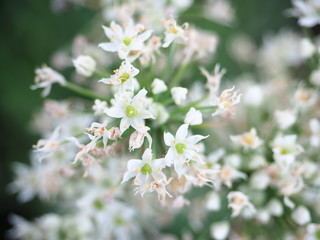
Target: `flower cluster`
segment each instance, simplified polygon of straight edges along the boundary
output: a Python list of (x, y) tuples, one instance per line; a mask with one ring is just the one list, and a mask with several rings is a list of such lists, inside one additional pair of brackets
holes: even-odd
[[(287, 30), (266, 38), (259, 50), (246, 38), (236, 37), (233, 42), (241, 51), (232, 51), (234, 59), (255, 69), (256, 76), (247, 71), (237, 78), (237, 87), (222, 80), (227, 71), (210, 61), (218, 43), (217, 34), (200, 30), (173, 17), (192, 5), (192, 1), (162, 1), (151, 3), (145, 0), (137, 0), (115, 6), (106, 2), (102, 4), (104, 20), (111, 23), (102, 27), (106, 37), (95, 44), (77, 39), (74, 44), (76, 54), (69, 56), (77, 74), (73, 82), (48, 66), (36, 70), (36, 84), (32, 88), (45, 88), (43, 96), (48, 96), (52, 83), (57, 83), (83, 97), (64, 101), (46, 100), (43, 110), (36, 115), (34, 127), (43, 137), (34, 147), (31, 165), (15, 164), (16, 178), (9, 188), (24, 202), (36, 196), (43, 200), (56, 203), (63, 209), (68, 206), (64, 215), (49, 213), (31, 222), (14, 215), (11, 220), (14, 226), (10, 234), (17, 238), (48, 239), (115, 239), (172, 239), (161, 231), (170, 223), (173, 227), (182, 213), (185, 227), (177, 226), (183, 239), (228, 239), (261, 238), (259, 229), (270, 229), (279, 224), (285, 227), (277, 233), (280, 239), (315, 239), (320, 230), (316, 222), (320, 215), (319, 188), (320, 181), (318, 148), (320, 144), (319, 95), (316, 87), (320, 87), (319, 48), (317, 42)], [(318, 24), (317, 1), (296, 0), (291, 14), (298, 17), (301, 25), (309, 27)], [(214, 0), (207, 3), (207, 8), (218, 13), (225, 9), (227, 15), (217, 15), (218, 21), (229, 26), (234, 20), (233, 10), (228, 1)], [(310, 75), (305, 83), (294, 71), (315, 61), (318, 65), (310, 69)]]

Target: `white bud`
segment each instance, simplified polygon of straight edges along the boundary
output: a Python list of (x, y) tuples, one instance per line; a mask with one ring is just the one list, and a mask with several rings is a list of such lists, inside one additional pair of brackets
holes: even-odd
[(184, 123), (192, 125), (197, 125), (202, 124), (203, 120), (202, 117), (202, 113), (198, 110), (196, 110), (196, 109), (192, 107), (191, 109), (190, 107), (190, 109), (186, 115), (184, 122)]
[(256, 172), (251, 176), (250, 185), (253, 189), (256, 189), (263, 190), (267, 188), (270, 182), (270, 178), (268, 174), (267, 173), (263, 171), (258, 171), (260, 172)]
[(226, 239), (230, 231), (230, 226), (228, 222), (226, 221), (222, 222), (219, 222), (212, 224), (210, 229), (211, 235), (211, 237), (215, 239), (220, 240)]
[(320, 84), (320, 68), (318, 69), (317, 69), (314, 71), (312, 73), (310, 77), (310, 82), (316, 86), (319, 86)]
[(153, 94), (158, 94), (167, 90), (167, 86), (163, 80), (156, 78), (155, 78), (152, 83), (151, 85)]
[(268, 204), (267, 208), (268, 208), (269, 213), (274, 216), (281, 216), (283, 213), (283, 207), (282, 203), (278, 200), (276, 199), (272, 199)]
[(301, 57), (307, 59), (305, 58), (310, 58), (315, 52), (316, 49), (314, 45), (309, 39), (305, 38), (301, 40), (300, 45), (300, 51)]
[(129, 150), (132, 151), (135, 149), (140, 148), (142, 145), (144, 141), (144, 139), (146, 136), (149, 142), (149, 147), (151, 147), (152, 139), (150, 135), (147, 131), (151, 129), (147, 127), (146, 126), (143, 132), (136, 131), (131, 134), (129, 141)]
[(221, 207), (220, 198), (217, 192), (211, 192), (208, 196), (206, 204), (206, 209), (212, 211), (218, 211)]
[(256, 216), (257, 220), (262, 223), (265, 224), (267, 224), (270, 220), (270, 215), (268, 211), (263, 209), (258, 211), (257, 210)]
[(175, 103), (178, 105), (181, 105), (186, 99), (188, 91), (188, 89), (181, 87), (175, 87), (171, 89), (171, 93)]
[(298, 224), (300, 225), (304, 225), (310, 222), (311, 220), (310, 212), (309, 211), (306, 207), (302, 206), (299, 206), (292, 214), (291, 216), (294, 221)]
[(89, 77), (92, 75), (95, 70), (96, 66), (96, 62), (95, 61), (92, 57), (88, 56), (81, 55), (72, 61), (76, 69), (77, 73), (84, 76)]
[(289, 110), (285, 110), (283, 111), (276, 111), (275, 114), (276, 121), (280, 129), (284, 130), (292, 126), (296, 121), (296, 115), (293, 111)]

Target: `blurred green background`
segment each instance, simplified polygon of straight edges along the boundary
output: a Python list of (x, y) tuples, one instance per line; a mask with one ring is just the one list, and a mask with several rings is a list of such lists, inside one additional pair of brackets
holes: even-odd
[[(52, 2), (48, 0), (0, 0), (0, 65), (1, 93), (0, 110), (1, 146), (0, 189), (1, 193), (0, 204), (0, 233), (0, 239), (4, 237), (4, 233), (10, 226), (6, 218), (11, 212), (31, 219), (39, 215), (48, 208), (39, 203), (36, 199), (26, 204), (19, 204), (13, 195), (8, 194), (6, 185), (13, 180), (11, 168), (12, 163), (16, 161), (28, 163), (31, 146), (35, 144), (39, 136), (35, 135), (30, 129), (31, 118), (35, 111), (40, 108), (43, 100), (40, 96), (40, 91), (34, 92), (30, 90), (34, 77), (34, 69), (44, 63), (48, 63), (52, 53), (63, 46), (70, 45), (74, 36), (79, 33), (98, 12), (79, 6), (68, 4), (66, 11), (56, 13), (51, 10)], [(227, 47), (228, 40), (237, 33), (247, 33), (257, 44), (261, 43), (263, 35), (267, 33), (274, 33), (281, 28), (294, 26), (296, 20), (286, 18), (282, 12), (290, 7), (290, 0), (231, 0), (236, 12), (236, 21), (234, 27), (226, 27), (204, 19), (197, 12), (197, 8), (189, 10), (182, 16), (181, 21), (187, 21), (193, 23), (199, 27), (217, 32), (220, 37), (220, 43), (216, 59), (224, 68), (228, 69), (229, 76), (235, 76), (241, 72), (241, 68), (236, 64), (228, 54)], [(52, 96), (59, 97), (59, 87), (54, 87)], [(200, 5), (205, 1), (199, 0), (194, 0), (196, 6)], [(200, 17), (189, 17), (195, 14)], [(101, 26), (93, 26), (99, 28)]]

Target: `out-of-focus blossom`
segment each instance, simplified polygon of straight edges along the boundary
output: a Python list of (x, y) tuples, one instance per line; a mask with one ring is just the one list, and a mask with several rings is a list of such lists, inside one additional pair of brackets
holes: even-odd
[(185, 42), (187, 39), (186, 31), (184, 31), (188, 28), (188, 24), (186, 23), (181, 26), (178, 26), (175, 19), (171, 17), (170, 19), (166, 20), (163, 21), (163, 24), (166, 29), (164, 42), (162, 46), (162, 47), (166, 48), (175, 40), (179, 42)]
[(298, 206), (294, 211), (291, 216), (292, 216), (292, 218), (296, 223), (300, 225), (304, 225), (310, 222), (311, 220), (311, 216), (309, 210), (304, 206)]
[(250, 211), (255, 212), (255, 209), (253, 205), (249, 200), (247, 196), (241, 192), (237, 191), (233, 191), (229, 193), (227, 197), (228, 199), (229, 204), (228, 205), (231, 209), (232, 207), (232, 215), (230, 216), (234, 217), (238, 216), (244, 208), (248, 208)]
[(278, 125), (281, 130), (284, 130), (290, 127), (295, 123), (297, 118), (295, 112), (294, 112), (291, 110), (285, 110), (281, 111), (277, 110), (275, 113), (275, 118)]
[(187, 88), (179, 87), (175, 87), (171, 89), (171, 93), (175, 103), (178, 105), (182, 105), (185, 100), (186, 100), (187, 96), (188, 90)]
[(307, 27), (312, 27), (320, 23), (320, 14), (319, 16), (320, 2), (317, 0), (310, 0), (306, 1), (302, 0), (292, 0), (292, 2), (294, 6), (295, 7), (288, 12), (288, 13), (293, 16), (298, 17), (299, 19), (298, 23), (302, 26)]
[(86, 77), (90, 77), (92, 75), (96, 68), (96, 63), (94, 59), (90, 56), (86, 56), (82, 55), (73, 60), (73, 63), (76, 69), (77, 73)]
[(248, 132), (246, 132), (241, 135), (234, 136), (230, 136), (231, 140), (239, 144), (247, 149), (255, 149), (259, 147), (263, 142), (257, 135), (256, 130), (257, 129), (253, 128)]
[(317, 147), (320, 145), (320, 123), (316, 118), (315, 120), (314, 118), (310, 120), (309, 125), (310, 129), (312, 134), (310, 138), (310, 142), (312, 146)]
[(203, 120), (202, 117), (202, 113), (198, 110), (197, 110), (194, 108), (190, 108), (190, 109), (186, 115), (184, 122), (185, 123), (191, 125), (197, 125), (202, 124)]
[(152, 89), (152, 93), (154, 94), (158, 94), (163, 92), (167, 90), (168, 88), (164, 81), (160, 79), (156, 78), (155, 78), (152, 83), (151, 85)]
[(48, 96), (50, 92), (52, 84), (57, 83), (61, 85), (65, 85), (66, 81), (64, 77), (62, 75), (51, 68), (46, 66), (44, 66), (41, 68), (36, 69), (35, 85), (31, 86), (31, 89), (34, 90), (38, 88), (44, 88), (42, 95), (44, 97)]
[(230, 231), (230, 226), (229, 222), (225, 221), (223, 222), (217, 222), (212, 224), (210, 228), (210, 233), (211, 237), (218, 240), (222, 240), (227, 239), (228, 236)]
[(214, 96), (213, 99), (213, 106), (217, 106), (219, 108), (211, 115), (214, 116), (225, 113), (226, 112), (231, 113), (232, 117), (235, 113), (231, 110), (231, 107), (239, 103), (240, 102), (241, 94), (238, 94), (238, 91), (234, 91), (234, 85), (232, 88), (224, 90), (221, 94), (220, 97)]

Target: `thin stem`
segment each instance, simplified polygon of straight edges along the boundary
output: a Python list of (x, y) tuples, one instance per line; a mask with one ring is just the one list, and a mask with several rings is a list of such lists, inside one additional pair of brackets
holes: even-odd
[(92, 99), (96, 99), (107, 100), (109, 99), (104, 99), (96, 94), (90, 90), (84, 88), (80, 86), (74, 84), (70, 82), (66, 82), (64, 86), (65, 87), (68, 89), (81, 95)]
[(174, 58), (175, 52), (175, 42), (172, 42), (170, 48), (169, 53), (169, 57), (165, 68), (164, 71), (162, 78), (164, 81), (168, 81), (168, 79), (170, 75), (171, 70), (172, 70)]
[(179, 69), (175, 75), (170, 83), (169, 88), (171, 88), (177, 86), (182, 79), (186, 70), (189, 65), (189, 63), (188, 63), (181, 65)]

